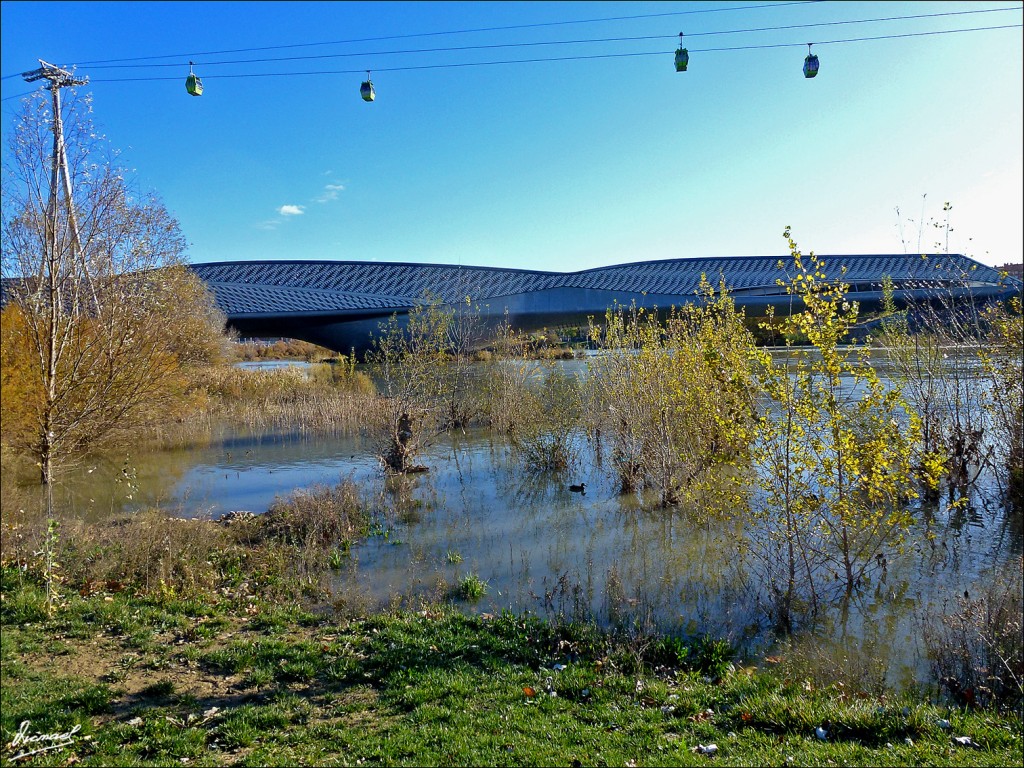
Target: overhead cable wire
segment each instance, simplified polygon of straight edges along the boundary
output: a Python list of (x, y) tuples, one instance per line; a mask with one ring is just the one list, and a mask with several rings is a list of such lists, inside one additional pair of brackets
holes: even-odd
[[(675, 38), (673, 34), (548, 41), (521, 42), (391, 51), (372, 51), (320, 54), (301, 56), (227, 60), (217, 61), (195, 61), (196, 66), (208, 67), (238, 64), (271, 63), (294, 61), (372, 56), (399, 55), (531, 47), (642, 41)], [(1018, 11), (1022, 8), (988, 8), (963, 11), (885, 17), (868, 19), (845, 20), (742, 29), (686, 33), (687, 38), (789, 30), (869, 23), (875, 23), (1009, 11)], [(172, 63), (95, 65), (91, 69), (182, 67), (181, 61)]]
[[(374, 72), (391, 72), (532, 63), (590, 60), (647, 56), (665, 56), (666, 50), (652, 51), (598, 54), (558, 57), (542, 57), (526, 59), (430, 64), (372, 68)], [(884, 35), (866, 37), (811, 41), (812, 45), (819, 46), (961, 33), (1023, 28), (1024, 24), (1005, 25)], [(286, 77), (359, 74), (366, 73), (366, 68), (345, 70), (322, 70), (297, 72), (245, 73), (217, 74), (203, 77), (209, 80), (268, 77)], [(690, 53), (706, 53), (772, 49), (807, 46), (807, 42), (800, 42), (690, 49)], [(178, 76), (145, 76), (122, 78), (90, 78), (91, 83), (144, 82), (179, 80)]]
[(819, 3), (824, 0), (795, 0), (788, 2), (689, 10), (636, 15), (533, 23), (455, 30), (404, 34), (331, 41), (277, 45), (215, 51), (185, 53), (117, 59), (98, 60), (78, 62), (71, 66), (79, 66), (150, 60), (164, 58), (194, 57), (209, 55), (217, 55), (329, 45), (334, 45), (425, 37), (536, 28), (616, 21), (620, 21), (732, 11), (762, 9)]
[(0, 102), (4, 102), (10, 100), (24, 97), (30, 95), (36, 91), (29, 91), (20, 94), (4, 97), (0, 101)]

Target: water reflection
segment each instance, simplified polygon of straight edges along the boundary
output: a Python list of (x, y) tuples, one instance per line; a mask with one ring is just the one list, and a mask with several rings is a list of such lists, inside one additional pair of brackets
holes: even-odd
[[(371, 444), (359, 437), (225, 432), (192, 449), (119, 457), (83, 467), (60, 483), (62, 503), (89, 521), (117, 512), (155, 505), (185, 517), (218, 516), (232, 510), (262, 511), (297, 488), (352, 478), (379, 512), (380, 533), (355, 547), (335, 582), (339, 595), (356, 595), (370, 606), (439, 595), (468, 573), (488, 582), (489, 592), (466, 610), (495, 612), (505, 608), (549, 614), (594, 616), (603, 623), (639, 624), (668, 631), (728, 637), (755, 651), (772, 642), (763, 629), (764, 612), (737, 555), (744, 520), (703, 520), (684, 509), (652, 511), (633, 497), (619, 497), (613, 482), (602, 474), (582, 439), (580, 469), (562, 476), (524, 471), (505, 442), (483, 429), (439, 441), (423, 457), (431, 472), (385, 482)], [(901, 553), (891, 551), (847, 609), (821, 615), (813, 640), (795, 640), (806, 658), (874, 675), (879, 663), (890, 680), (922, 673), (919, 616), (925, 605), (941, 609), (943, 602), (972, 588), (1021, 551), (1021, 516), (1007, 515), (998, 505), (986, 506), (983, 493), (962, 509), (936, 504), (924, 508)], [(587, 494), (570, 493), (568, 485), (585, 481)]]

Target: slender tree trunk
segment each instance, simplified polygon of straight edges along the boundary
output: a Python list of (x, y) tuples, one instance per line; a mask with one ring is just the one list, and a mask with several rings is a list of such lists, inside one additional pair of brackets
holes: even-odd
[(59, 285), (60, 259), (58, 255), (57, 238), (58, 185), (60, 177), (60, 163), (64, 153), (59, 88), (51, 87), (53, 106), (53, 146), (51, 162), (51, 178), (47, 210), (45, 274), (41, 275), (39, 290), (46, 290), (47, 319), (44, 359), (44, 381), (45, 403), (43, 413), (40, 455), (40, 466), (41, 482), (49, 488), (53, 474), (54, 431), (53, 426), (53, 416), (57, 396), (58, 324), (61, 298)]

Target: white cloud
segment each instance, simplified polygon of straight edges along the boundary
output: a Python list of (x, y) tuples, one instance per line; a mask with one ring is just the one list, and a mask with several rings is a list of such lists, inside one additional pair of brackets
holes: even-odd
[(277, 228), (281, 221), (280, 219), (271, 219), (258, 223), (260, 224), (255, 225), (258, 229), (265, 230), (273, 230)]
[(283, 205), (276, 211), (283, 216), (303, 215), (305, 206), (293, 205)]
[(315, 202), (324, 203), (332, 201), (337, 199), (340, 192), (346, 188), (341, 184), (327, 184), (324, 188), (324, 192), (319, 196), (315, 198)]

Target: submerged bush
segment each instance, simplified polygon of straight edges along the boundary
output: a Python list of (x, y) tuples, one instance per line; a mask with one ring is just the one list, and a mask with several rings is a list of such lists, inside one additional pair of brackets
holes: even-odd
[(511, 441), (527, 469), (543, 472), (548, 471), (562, 472), (574, 466), (578, 459), (579, 450), (575, 438), (580, 421), (582, 392), (580, 383), (575, 377), (553, 368), (544, 372), (543, 380), (533, 386), (523, 388), (519, 394), (520, 421), (511, 435)]
[(1010, 500), (1020, 514), (1024, 509), (1024, 351), (1024, 317), (1021, 296), (1017, 295), (1006, 306), (998, 305), (990, 307), (983, 316), (990, 330), (985, 345), (979, 352), (983, 373), (989, 385), (983, 397), (983, 405), (990, 418), (990, 429), (996, 460), (1007, 473)]
[(657, 313), (638, 308), (609, 310), (604, 328), (591, 327), (591, 337), (607, 351), (590, 363), (590, 382), (596, 419), (595, 432), (611, 444), (611, 470), (624, 494), (646, 487), (657, 492), (662, 506), (675, 505), (716, 485), (713, 470), (736, 461), (745, 454), (752, 436), (754, 393), (750, 362), (753, 340), (724, 285), (718, 292), (704, 279), (696, 302), (670, 311), (663, 323)]
[(1019, 558), (1008, 569), (976, 583), (976, 595), (968, 592), (942, 607), (941, 615), (931, 614), (926, 617), (924, 625), (924, 641), (934, 677), (947, 694), (958, 704), (1002, 707), (1020, 709), (1024, 702), (1024, 600), (1021, 593), (1024, 588), (1024, 559)]
[[(767, 593), (766, 611), (779, 629), (791, 633), (801, 617), (842, 594), (848, 599), (877, 565), (879, 555), (898, 545), (914, 520), (907, 503), (917, 496), (917, 480), (910, 455), (920, 436), (920, 424), (897, 390), (887, 388), (870, 362), (867, 347), (842, 344), (858, 316), (858, 303), (849, 301), (842, 275), (825, 275), (821, 261), (811, 252), (805, 259), (787, 229), (784, 234), (791, 250), (793, 275), (779, 283), (805, 307), (782, 322), (783, 331), (795, 330), (807, 336), (812, 347), (788, 347), (781, 363), (762, 350), (758, 355), (757, 381), (765, 398), (751, 451), (761, 494), (753, 500), (752, 518), (761, 524), (743, 540), (743, 551), (754, 575)], [(845, 382), (854, 383), (848, 393)]]
[(347, 480), (333, 486), (318, 484), (306, 489), (301, 489), (284, 499), (276, 499), (266, 514), (259, 521), (262, 534), (299, 547), (329, 548), (365, 535), (369, 528), (369, 514), (354, 483)]

